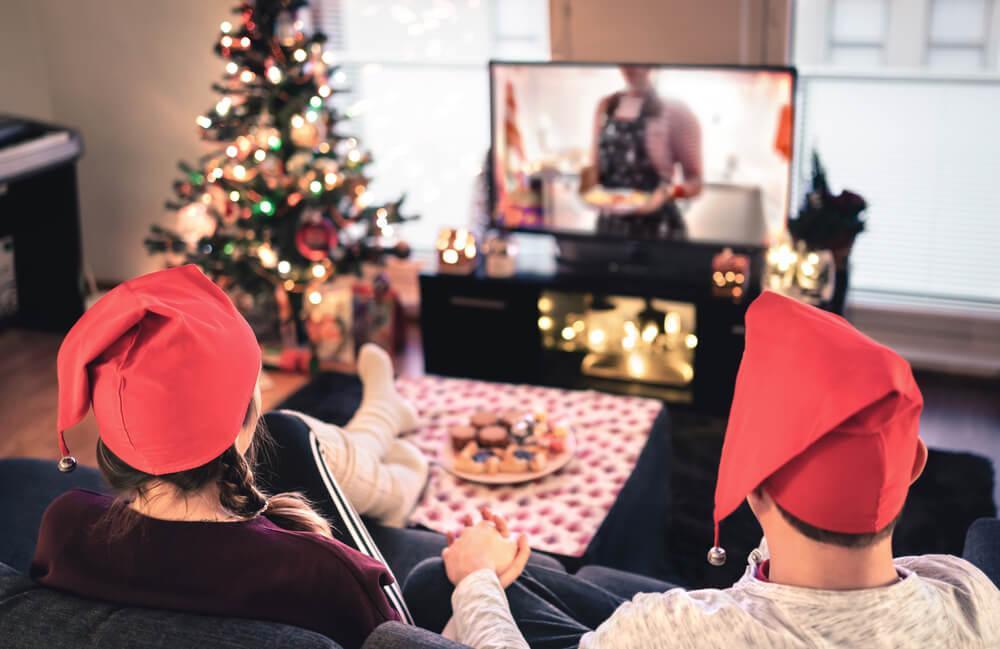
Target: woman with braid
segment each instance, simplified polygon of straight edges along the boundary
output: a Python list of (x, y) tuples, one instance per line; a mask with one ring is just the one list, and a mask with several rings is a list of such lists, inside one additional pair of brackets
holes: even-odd
[[(65, 443), (64, 431), (80, 421), (93, 406), (99, 429), (97, 463), (117, 498), (82, 490), (71, 490), (53, 502), (44, 514), (31, 573), (39, 583), (83, 596), (125, 605), (282, 622), (320, 632), (347, 648), (358, 647), (381, 622), (409, 617), (389, 570), (379, 561), (335, 539), (331, 525), (296, 493), (268, 495), (256, 486), (253, 471), (255, 450), (268, 440), (260, 423), (260, 349), (252, 331), (224, 293), (195, 266), (184, 266), (135, 278), (115, 288), (86, 313), (65, 338), (58, 357), (60, 471), (72, 471), (76, 463)], [(417, 423), (412, 407), (395, 392), (388, 355), (366, 347), (358, 360), (365, 388), (361, 407), (344, 429), (312, 422), (321, 443), (317, 454), (372, 515), (399, 523), (413, 506), (426, 477), (426, 464), (397, 434)]]

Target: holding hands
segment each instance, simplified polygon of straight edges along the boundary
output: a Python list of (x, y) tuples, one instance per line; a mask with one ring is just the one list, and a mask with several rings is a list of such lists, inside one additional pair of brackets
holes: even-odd
[(457, 534), (448, 534), (448, 546), (441, 553), (449, 580), (456, 586), (468, 575), (485, 568), (495, 572), (504, 588), (514, 582), (524, 569), (531, 552), (526, 537), (520, 534), (516, 540), (511, 538), (506, 520), (501, 516), (493, 513), (485, 506), (480, 513), (484, 519), (474, 524), (470, 517), (465, 521), (466, 527)]

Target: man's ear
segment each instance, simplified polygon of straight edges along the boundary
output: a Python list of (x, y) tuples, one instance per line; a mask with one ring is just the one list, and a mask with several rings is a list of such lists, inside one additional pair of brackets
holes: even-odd
[(759, 485), (748, 494), (746, 499), (752, 511), (758, 519), (767, 511), (773, 506), (773, 502), (769, 496), (764, 490), (763, 485)]
[(918, 445), (913, 467), (911, 474), (911, 485), (917, 480), (925, 469), (928, 458), (928, 450), (922, 439), (918, 438)]

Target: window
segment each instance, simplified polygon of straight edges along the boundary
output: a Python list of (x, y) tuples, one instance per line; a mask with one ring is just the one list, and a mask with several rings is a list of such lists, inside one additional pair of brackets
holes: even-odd
[(809, 177), (809, 151), (815, 148), (825, 163), (834, 191), (847, 187), (865, 196), (869, 203), (867, 230), (858, 239), (852, 254), (852, 298), (872, 304), (890, 304), (908, 296), (1000, 306), (1000, 193), (995, 189), (1000, 167), (995, 151), (1000, 150), (1000, 67), (997, 56), (1000, 39), (1000, 2), (993, 0), (816, 0), (797, 3), (795, 61), (800, 70), (800, 128), (796, 206)]
[(404, 226), (403, 237), (416, 248), (430, 248), (439, 227), (468, 224), (474, 208), (477, 180), (489, 147), (489, 89), (487, 62), (491, 59), (537, 60), (549, 58), (548, 0), (313, 0), (319, 26), (330, 38), (329, 45), (343, 66), (342, 84), (351, 90), (342, 105), (353, 118), (341, 129), (357, 135), (374, 156), (371, 190), (375, 200), (391, 200), (406, 193), (405, 212), (420, 215), (420, 220)]

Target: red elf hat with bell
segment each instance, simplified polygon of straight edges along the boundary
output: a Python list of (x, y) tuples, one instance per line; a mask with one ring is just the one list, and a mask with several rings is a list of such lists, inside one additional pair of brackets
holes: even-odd
[(250, 404), (261, 367), (261, 352), (252, 330), (225, 293), (196, 266), (188, 265), (141, 276), (118, 285), (89, 309), (66, 335), (58, 353), (60, 471), (71, 472), (76, 464), (65, 441), (65, 431), (80, 421), (93, 405), (102, 441), (116, 456), (135, 469), (157, 476), (198, 467), (223, 453), (237, 438)]
[(765, 292), (749, 306), (746, 316), (745, 349), (738, 375), (720, 463), (715, 499), (715, 542), (707, 557), (712, 565), (722, 565), (727, 557), (719, 542), (719, 522), (734, 511), (753, 489), (762, 486), (781, 508), (810, 525), (829, 531), (853, 534), (873, 533), (885, 528), (901, 511), (909, 488), (926, 463), (927, 449), (918, 436), (918, 423), (923, 401), (908, 363), (890, 349), (861, 334), (843, 318), (771, 292)]

